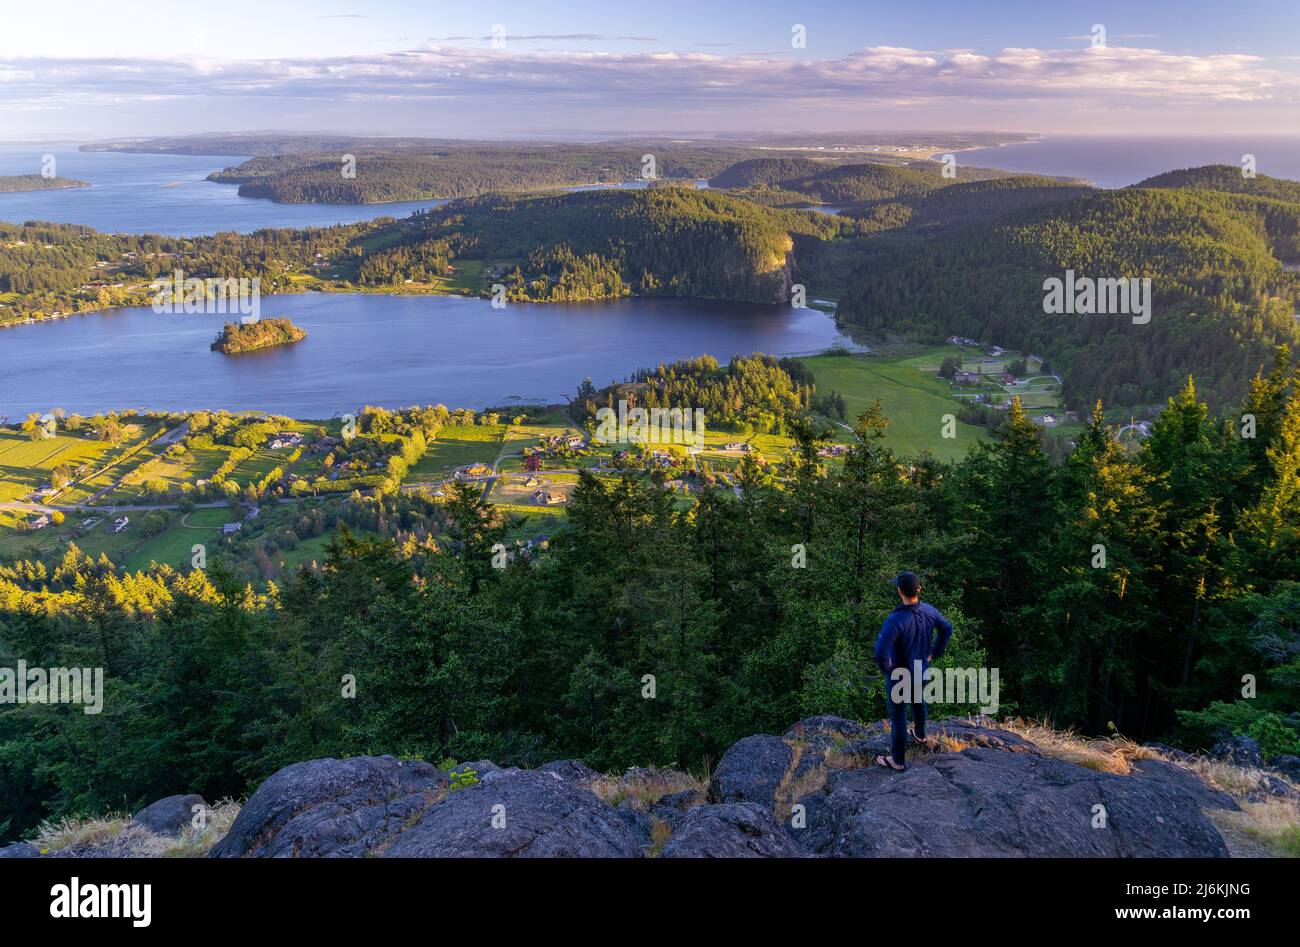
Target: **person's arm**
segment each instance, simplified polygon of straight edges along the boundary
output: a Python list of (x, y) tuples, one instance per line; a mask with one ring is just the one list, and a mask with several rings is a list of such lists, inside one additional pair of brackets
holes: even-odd
[(935, 624), (938, 629), (938, 636), (930, 657), (931, 662), (941, 658), (950, 640), (954, 630), (952, 625), (944, 615), (935, 608)]
[(891, 619), (887, 618), (882, 624), (876, 643), (874, 653), (876, 662), (887, 681), (894, 666), (894, 654), (896, 633)]

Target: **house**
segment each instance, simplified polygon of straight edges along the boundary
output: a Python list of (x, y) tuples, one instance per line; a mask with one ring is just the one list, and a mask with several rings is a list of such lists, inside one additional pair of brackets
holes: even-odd
[(994, 345), (988, 351), (989, 356), (998, 357), (1004, 355), (1007, 351), (999, 346)]
[(525, 456), (524, 463), (525, 469), (531, 472), (535, 472), (541, 469), (541, 454), (535, 451), (529, 453)]
[(583, 435), (577, 434), (567, 436), (564, 440), (565, 445), (571, 450), (580, 450), (586, 448), (588, 444), (588, 440)]
[(847, 454), (849, 449), (848, 445), (840, 444), (829, 444), (821, 447), (818, 451), (818, 456), (829, 457), (838, 457)]
[(487, 465), (480, 462), (477, 462), (458, 469), (455, 474), (456, 478), (460, 479), (482, 477), (488, 476), (492, 474), (492, 468)]
[(128, 516), (124, 516), (116, 518), (111, 529), (112, 533), (120, 533), (126, 528), (130, 521)]
[(747, 442), (731, 442), (724, 445), (724, 450), (728, 451), (749, 452), (753, 450), (752, 445)]
[(236, 522), (223, 524), (222, 531), (223, 536), (227, 536), (232, 535), (238, 532), (242, 529), (242, 523)]
[(35, 519), (29, 522), (29, 529), (36, 530), (42, 529), (49, 525), (51, 521), (48, 515), (42, 514)]
[(83, 520), (80, 524), (80, 528), (86, 529), (94, 525), (98, 521), (95, 517), (91, 517)]
[(960, 384), (978, 384), (983, 376), (978, 372), (963, 371), (959, 370), (954, 373), (954, 381)]
[(565, 498), (561, 495), (557, 495), (553, 494), (547, 490), (538, 488), (532, 495), (533, 502), (539, 505), (552, 505), (562, 503)]
[(1004, 385), (1012, 385), (1016, 383), (1016, 377), (1012, 374), (1008, 372), (1004, 372), (1001, 376), (1001, 380)]

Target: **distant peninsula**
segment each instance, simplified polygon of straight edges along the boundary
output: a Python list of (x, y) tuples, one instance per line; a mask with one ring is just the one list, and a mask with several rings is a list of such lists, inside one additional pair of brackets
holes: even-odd
[(47, 178), (39, 174), (29, 174), (25, 175), (0, 175), (0, 193), (9, 193), (35, 191), (42, 190), (86, 187), (90, 186), (88, 182), (58, 177)]
[(227, 322), (210, 347), (214, 351), (229, 355), (241, 354), (262, 349), (295, 343), (305, 338), (307, 333), (287, 318), (266, 318), (253, 323), (241, 324)]

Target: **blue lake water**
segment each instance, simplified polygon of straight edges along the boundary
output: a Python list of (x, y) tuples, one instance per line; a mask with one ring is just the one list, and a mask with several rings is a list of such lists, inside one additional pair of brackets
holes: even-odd
[(1111, 188), (1131, 185), (1161, 172), (1210, 164), (1225, 164), (1240, 167), (1243, 154), (1254, 154), (1259, 174), (1300, 180), (1300, 135), (1252, 135), (1179, 137), (1063, 136), (1053, 135), (1038, 141), (961, 152), (956, 155), (960, 165), (1084, 178), (1099, 186)]
[(59, 407), (82, 414), (121, 408), (264, 410), (300, 417), (327, 418), (368, 404), (389, 406), (442, 403), (452, 407), (481, 407), (523, 401), (563, 402), (586, 376), (599, 385), (626, 378), (639, 368), (707, 353), (725, 363), (734, 353), (811, 354), (836, 344), (852, 347), (825, 312), (777, 306), (660, 298), (635, 298), (585, 304), (514, 304), (494, 310), (487, 300), (456, 297), (314, 294), (273, 296), (262, 300), (263, 316), (287, 316), (309, 333), (300, 343), (232, 357), (208, 350), (227, 315), (158, 315), (148, 308), (122, 309), (0, 329), (0, 413), (14, 418)]
[(250, 232), (262, 228), (319, 226), (356, 222), (385, 216), (404, 217), (418, 209), (441, 205), (444, 201), (351, 205), (280, 204), (264, 199), (239, 197), (237, 185), (212, 183), (204, 179), (211, 172), (240, 163), (244, 158), (223, 156), (151, 155), (78, 151), (75, 145), (0, 145), (0, 175), (40, 174), (44, 154), (54, 155), (56, 175), (87, 182), (92, 187), (0, 194), (0, 220), (19, 223), (30, 220), (83, 224), (104, 232), (155, 233), (173, 236), (199, 236), (223, 231)]

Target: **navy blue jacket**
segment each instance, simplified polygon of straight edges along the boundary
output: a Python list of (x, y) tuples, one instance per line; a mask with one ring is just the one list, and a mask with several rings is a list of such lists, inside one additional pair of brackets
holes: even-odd
[[(901, 666), (911, 669), (916, 661), (920, 661), (923, 670), (928, 666), (931, 653), (936, 660), (942, 655), (953, 632), (952, 624), (936, 609), (927, 603), (920, 602), (916, 604), (901, 604), (890, 613), (883, 623), (875, 647), (875, 660), (888, 681), (894, 668)], [(939, 628), (937, 640), (932, 640), (933, 629)]]

